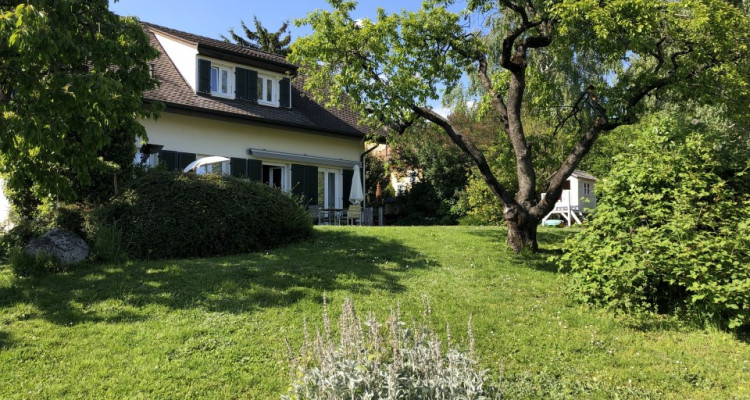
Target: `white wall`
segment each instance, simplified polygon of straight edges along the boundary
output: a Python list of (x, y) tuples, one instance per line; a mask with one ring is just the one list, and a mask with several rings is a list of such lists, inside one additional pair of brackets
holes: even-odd
[(195, 92), (197, 89), (197, 48), (180, 42), (155, 32), (155, 36), (184, 79), (191, 87)]
[(358, 161), (364, 145), (360, 139), (341, 138), (301, 132), (290, 131), (282, 127), (276, 128), (213, 120), (164, 112), (158, 120), (141, 120), (148, 135), (149, 143), (163, 145), (165, 150), (172, 150), (229, 157), (247, 158), (247, 148), (269, 150), (317, 157)]
[[(574, 198), (579, 199), (580, 208), (582, 211), (586, 209), (592, 209), (596, 208), (597, 200), (595, 196), (595, 181), (586, 179), (578, 179), (578, 184), (576, 185), (579, 195)], [(584, 190), (584, 183), (591, 185), (590, 193), (587, 195)]]

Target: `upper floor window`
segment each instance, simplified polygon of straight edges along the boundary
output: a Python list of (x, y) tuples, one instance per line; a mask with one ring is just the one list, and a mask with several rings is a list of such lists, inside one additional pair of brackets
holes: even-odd
[(257, 83), (257, 99), (259, 103), (269, 105), (278, 106), (277, 88), (278, 84), (276, 79), (269, 76), (268, 75), (258, 74)]
[(232, 87), (230, 69), (226, 67), (218, 65), (212, 65), (210, 75), (210, 89), (212, 94), (222, 96), (232, 96), (232, 92), (231, 87)]
[(207, 94), (213, 96), (229, 98), (240, 100), (245, 100), (269, 106), (291, 108), (291, 99), (292, 91), (290, 77), (278, 75), (247, 68), (242, 66), (226, 64), (210, 60), (199, 58), (197, 74), (197, 93)]

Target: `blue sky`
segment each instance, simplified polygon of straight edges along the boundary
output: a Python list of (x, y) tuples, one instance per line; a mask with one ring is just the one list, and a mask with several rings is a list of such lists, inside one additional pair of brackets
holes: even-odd
[[(252, 24), (253, 15), (257, 16), (266, 28), (272, 31), (277, 30), (283, 21), (300, 18), (317, 9), (331, 9), (325, 0), (296, 0), (274, 1), (242, 0), (214, 0), (210, 1), (188, 0), (121, 0), (117, 2), (110, 0), (110, 9), (119, 15), (128, 16), (135, 16), (144, 21), (208, 37), (219, 38), (221, 34), (226, 34), (229, 28), (241, 31), (240, 20), (244, 20), (247, 24)], [(377, 8), (382, 7), (388, 11), (415, 10), (421, 8), (421, 0), (388, 0), (386, 1), (361, 1), (352, 16), (356, 18), (375, 17)], [(296, 27), (291, 24), (290, 28), (293, 38), (309, 33), (309, 29)]]

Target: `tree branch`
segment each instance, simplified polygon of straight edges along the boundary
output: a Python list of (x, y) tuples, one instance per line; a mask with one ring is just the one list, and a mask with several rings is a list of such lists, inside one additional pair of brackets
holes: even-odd
[(411, 108), (416, 115), (434, 123), (443, 129), (443, 130), (459, 148), (469, 155), (473, 162), (477, 166), (485, 181), (496, 196), (498, 196), (503, 202), (505, 207), (518, 206), (512, 195), (502, 186), (492, 172), (482, 152), (475, 146), (471, 140), (455, 130), (449, 121), (429, 108), (412, 105)]

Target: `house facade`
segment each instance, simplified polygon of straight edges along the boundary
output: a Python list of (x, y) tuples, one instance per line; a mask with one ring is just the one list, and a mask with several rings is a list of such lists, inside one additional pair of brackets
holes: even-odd
[(357, 116), (348, 110), (326, 108), (315, 102), (303, 88), (303, 78), (298, 75), (297, 67), (280, 56), (152, 24), (143, 23), (153, 46), (162, 54), (150, 67), (160, 82), (160, 87), (144, 94), (146, 101), (160, 101), (166, 106), (159, 119), (142, 121), (148, 136), (148, 143), (139, 146), (136, 162), (153, 166), (163, 162), (170, 170), (180, 170), (197, 159), (209, 156), (223, 156), (230, 160), (202, 167), (196, 172), (228, 174), (257, 181), (306, 197), (309, 203), (324, 208), (342, 208), (347, 206), (354, 165), (359, 165), (367, 129), (357, 124)]

